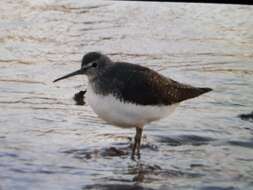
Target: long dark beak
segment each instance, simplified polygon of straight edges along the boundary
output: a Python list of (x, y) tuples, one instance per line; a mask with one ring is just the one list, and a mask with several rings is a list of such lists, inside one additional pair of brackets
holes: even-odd
[(75, 71), (62, 77), (56, 79), (52, 82), (57, 82), (57, 81), (71, 77), (77, 75), (83, 74), (84, 73), (86, 69), (83, 69), (82, 67), (82, 69)]

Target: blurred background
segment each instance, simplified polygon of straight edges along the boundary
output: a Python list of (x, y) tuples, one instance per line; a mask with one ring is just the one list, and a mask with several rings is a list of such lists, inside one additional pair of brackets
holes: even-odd
[[(129, 190), (178, 189), (222, 190), (253, 189), (253, 121), (250, 115), (253, 103), (253, 7), (245, 5), (199, 4), (139, 2), (61, 0), (19, 0), (15, 1), (3, 0), (0, 4), (0, 184), (0, 190), (71, 189), (101, 189), (105, 190), (120, 189)], [(88, 105), (75, 105), (73, 98), (74, 94), (86, 88), (87, 81), (85, 77), (77, 77), (54, 84), (53, 80), (80, 67), (82, 56), (90, 51), (99, 51), (106, 54), (114, 61), (126, 61), (147, 66), (170, 78), (196, 86), (212, 87), (214, 91), (195, 99), (182, 103), (172, 115), (165, 119), (145, 126), (141, 160), (135, 162), (130, 159), (130, 146), (135, 129), (120, 129), (107, 124), (98, 118)]]

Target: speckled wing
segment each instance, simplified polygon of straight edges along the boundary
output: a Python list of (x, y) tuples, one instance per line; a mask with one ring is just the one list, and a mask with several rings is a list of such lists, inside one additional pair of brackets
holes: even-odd
[(180, 102), (184, 100), (196, 97), (211, 90), (212, 89), (206, 88), (196, 88), (189, 85), (182, 84), (175, 81), (171, 79), (169, 79), (150, 69), (139, 65), (127, 63), (115, 63), (112, 67), (105, 72), (100, 83), (106, 83), (106, 85), (99, 85), (102, 86), (107, 86), (107, 89), (103, 89), (103, 94), (112, 94), (122, 101), (134, 103), (138, 105), (169, 105)]

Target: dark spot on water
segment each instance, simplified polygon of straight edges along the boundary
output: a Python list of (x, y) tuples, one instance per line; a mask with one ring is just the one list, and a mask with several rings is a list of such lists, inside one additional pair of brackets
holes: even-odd
[(75, 101), (77, 106), (78, 105), (85, 105), (85, 103), (84, 98), (85, 100), (84, 96), (87, 91), (88, 90), (83, 90), (85, 91), (81, 91), (75, 94), (73, 98)]
[(16, 168), (12, 168), (14, 169), (11, 169), (11, 171), (19, 173), (27, 173), (25, 170)]
[(163, 175), (166, 175), (168, 177), (180, 177), (195, 178), (202, 177), (205, 175), (200, 173), (189, 172), (177, 170), (165, 170), (164, 172), (163, 170)]
[(35, 173), (48, 174), (53, 174), (57, 173), (57, 172), (49, 170), (44, 169), (40, 169), (40, 170), (35, 171)]
[(190, 164), (190, 167), (193, 168), (197, 168), (204, 167), (204, 165), (202, 164)]
[(100, 154), (105, 157), (109, 156), (111, 157), (115, 156), (119, 156), (128, 155), (128, 151), (126, 151), (126, 150), (114, 147), (111, 147), (106, 149)]
[(227, 187), (212, 186), (206, 186), (208, 187), (203, 187), (199, 190), (237, 190), (239, 189), (231, 186)]
[(107, 181), (114, 182), (126, 183), (130, 183), (133, 181), (131, 179), (127, 179), (120, 177), (122, 178), (108, 177), (102, 177), (104, 178), (100, 178), (100, 180), (105, 181), (109, 182)]
[(85, 190), (89, 190), (93, 189), (100, 190), (154, 190), (150, 188), (146, 188), (136, 184), (130, 185), (132, 184), (95, 184), (93, 185), (88, 185), (83, 187), (82, 189)]
[(227, 142), (231, 145), (238, 146), (240, 146), (246, 148), (253, 148), (253, 139), (249, 140), (251, 141), (243, 141), (233, 140)]
[(97, 152), (97, 150), (91, 151), (90, 151), (86, 149), (73, 149), (64, 151), (62, 152), (64, 153), (73, 155), (74, 158), (81, 159), (81, 160), (86, 159), (91, 159), (92, 157), (96, 157), (97, 155), (98, 150)]
[(210, 142), (215, 140), (215, 139), (208, 137), (199, 136), (195, 135), (182, 135), (180, 136), (158, 136), (158, 141), (161, 143), (165, 143), (171, 146), (191, 145), (196, 146), (205, 145), (210, 143)]
[(4, 152), (0, 152), (0, 157), (7, 157), (16, 158), (19, 156), (17, 154), (13, 153)]
[(55, 133), (55, 130), (53, 129), (51, 129), (46, 131), (40, 132), (42, 133), (36, 136), (43, 136), (50, 133)]
[(59, 168), (66, 169), (78, 169), (76, 167), (70, 166), (64, 166), (66, 165), (62, 166)]
[(74, 149), (63, 151), (63, 153), (70, 154), (72, 154), (75, 158), (80, 159), (89, 159), (101, 157), (110, 157), (121, 156), (128, 155), (129, 153), (129, 148), (127, 147), (122, 147), (118, 148), (114, 147), (110, 147), (108, 148), (96, 149), (92, 150), (82, 149)]
[(84, 151), (84, 149), (72, 149), (70, 150), (62, 151), (62, 153), (70, 154), (80, 151)]
[(241, 161), (252, 162), (253, 162), (253, 158), (237, 158), (237, 160)]
[(241, 114), (237, 116), (243, 120), (251, 122), (253, 122), (253, 111), (251, 113), (245, 114)]
[(46, 169), (35, 169), (35, 170), (27, 168), (19, 169), (21, 168), (12, 168), (11, 171), (18, 173), (25, 174), (23, 173), (32, 174), (54, 174), (58, 173), (58, 172)]

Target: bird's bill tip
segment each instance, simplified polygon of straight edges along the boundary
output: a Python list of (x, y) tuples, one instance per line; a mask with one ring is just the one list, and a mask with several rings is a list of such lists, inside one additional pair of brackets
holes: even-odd
[(58, 81), (62, 79), (60, 78), (56, 78), (58, 79), (53, 80), (53, 84), (54, 83)]
[(53, 81), (54, 82), (55, 82), (71, 77), (77, 75), (82, 74), (82, 70), (80, 70), (82, 69), (78, 70), (63, 76), (63, 77), (58, 78)]

